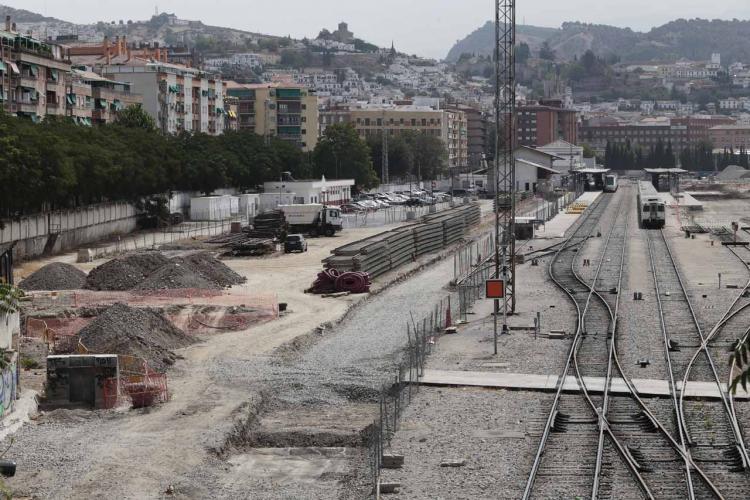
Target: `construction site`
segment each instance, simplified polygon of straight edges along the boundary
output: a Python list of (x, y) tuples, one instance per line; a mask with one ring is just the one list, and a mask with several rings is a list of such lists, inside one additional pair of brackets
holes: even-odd
[[(573, 144), (561, 141), (569, 159), (529, 147), (521, 152), (551, 162), (545, 166), (516, 158), (515, 0), (495, 1), (495, 163), (487, 169), (488, 196), (423, 193), (388, 211), (370, 207), (389, 193), (383, 186), (353, 204), (336, 205), (282, 191), (283, 175), (266, 196), (276, 203), (246, 219), (210, 215), (164, 228), (135, 232), (57, 252), (45, 251), (14, 260), (13, 245), (0, 246), (0, 277), (18, 288), (18, 331), (8, 333), (14, 349), (2, 367), (3, 384), (0, 473), (12, 498), (255, 499), (560, 499), (746, 499), (750, 494), (748, 359), (750, 336), (750, 185), (741, 166), (703, 177), (674, 166), (627, 171), (573, 163)], [(231, 216), (235, 196), (200, 196), (209, 213), (224, 205)], [(518, 173), (524, 168), (534, 176), (521, 193)], [(354, 180), (327, 181), (349, 191)], [(14, 474), (2, 472), (11, 460)]]

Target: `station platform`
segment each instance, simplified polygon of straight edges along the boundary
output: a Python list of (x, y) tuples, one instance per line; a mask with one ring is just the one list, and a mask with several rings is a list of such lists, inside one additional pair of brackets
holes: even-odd
[[(554, 239), (564, 237), (565, 232), (570, 228), (581, 215), (580, 213), (570, 213), (563, 211), (558, 214), (550, 220), (535, 230), (535, 239)], [(585, 192), (575, 200), (574, 204), (581, 204), (590, 205), (602, 195), (602, 191)]]
[(691, 211), (698, 211), (703, 210), (703, 203), (695, 198), (690, 194), (686, 192), (682, 192), (677, 195), (672, 195), (673, 203), (669, 206), (678, 206), (682, 208), (686, 208)]
[[(557, 388), (558, 375), (527, 374), (466, 371), (450, 371), (425, 369), (419, 384), (426, 385), (449, 386), (468, 386), (490, 388), (541, 391), (553, 391)], [(669, 381), (652, 379), (633, 379), (632, 382), (638, 394), (642, 396), (670, 397)], [(719, 399), (721, 395), (715, 383), (709, 382), (688, 382), (685, 397), (696, 398)], [(583, 381), (588, 391), (594, 393), (603, 393), (605, 379), (598, 377), (584, 377)], [(610, 388), (610, 394), (630, 394), (629, 388), (621, 378), (613, 378)], [(574, 376), (568, 376), (565, 381), (563, 390), (567, 392), (576, 392), (582, 390)], [(739, 388), (734, 398), (739, 399), (750, 399), (750, 394)], [(726, 386), (722, 383), (722, 391), (726, 391)]]

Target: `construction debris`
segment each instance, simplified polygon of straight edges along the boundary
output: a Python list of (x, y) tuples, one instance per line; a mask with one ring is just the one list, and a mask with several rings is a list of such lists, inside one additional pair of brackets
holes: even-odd
[(24, 290), (29, 291), (34, 291), (43, 290), (47, 291), (83, 289), (86, 285), (87, 277), (84, 272), (72, 265), (64, 263), (54, 262), (39, 269), (20, 282), (19, 287)]
[(167, 320), (162, 314), (151, 309), (133, 308), (118, 302), (105, 310), (79, 332), (79, 340), (89, 353), (128, 355), (144, 359), (151, 369), (163, 372), (179, 358), (172, 350), (192, 345), (194, 340)]
[(236, 234), (223, 235), (206, 241), (206, 243), (226, 250), (223, 255), (232, 256), (261, 256), (270, 254), (276, 252), (276, 244), (274, 239), (264, 238), (255, 238), (246, 233)]
[(339, 292), (360, 293), (367, 293), (370, 291), (371, 281), (370, 277), (367, 273), (357, 272), (340, 272), (335, 269), (328, 269), (319, 273), (315, 281), (307, 292), (318, 294), (330, 294)]

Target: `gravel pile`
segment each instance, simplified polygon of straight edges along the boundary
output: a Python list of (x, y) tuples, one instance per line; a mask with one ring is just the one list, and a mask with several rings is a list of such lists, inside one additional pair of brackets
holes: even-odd
[(54, 262), (43, 267), (33, 273), (19, 283), (19, 287), (24, 290), (30, 291), (37, 290), (68, 290), (81, 289), (85, 287), (87, 279), (86, 274), (74, 266), (69, 264)]
[(88, 275), (87, 288), (95, 290), (123, 291), (128, 290), (158, 290), (192, 288), (211, 289), (219, 289), (243, 283), (245, 278), (236, 273), (209, 253), (202, 252), (170, 259), (158, 252), (137, 253), (114, 259), (92, 270)]
[(178, 263), (207, 280), (215, 283), (220, 287), (227, 287), (244, 283), (247, 279), (232, 270), (222, 262), (215, 258), (211, 253), (202, 252), (181, 257), (177, 257), (171, 260)]
[(94, 290), (121, 291), (132, 289), (139, 284), (147, 277), (155, 271), (170, 261), (160, 253), (152, 252), (131, 254), (111, 260), (93, 269), (89, 274), (87, 280), (87, 288)]
[(180, 261), (173, 260), (158, 269), (147, 277), (133, 289), (136, 290), (165, 290), (195, 288), (204, 289), (219, 289), (223, 288), (216, 283), (208, 280)]
[(153, 310), (132, 308), (120, 302), (108, 308), (93, 321), (79, 332), (80, 341), (91, 353), (129, 355), (144, 358), (152, 369), (163, 372), (176, 361), (177, 355), (171, 350), (188, 346), (194, 342), (192, 338), (173, 325), (163, 315)]

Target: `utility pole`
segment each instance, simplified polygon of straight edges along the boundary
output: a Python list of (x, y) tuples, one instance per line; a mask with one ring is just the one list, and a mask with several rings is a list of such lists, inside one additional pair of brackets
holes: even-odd
[(386, 125), (385, 111), (384, 110), (382, 120), (382, 142), (381, 175), (382, 184), (389, 184), (389, 165), (388, 138), (388, 131)]
[[(516, 133), (515, 116), (515, 0), (495, 0), (495, 116), (496, 130), (495, 153), (495, 276), (505, 281), (502, 309), (503, 317), (503, 332), (508, 332), (507, 315), (515, 312), (515, 239), (514, 235), (515, 199), (515, 163), (514, 150)], [(497, 353), (497, 326), (500, 309), (499, 299), (495, 299), (494, 312), (495, 353)]]

